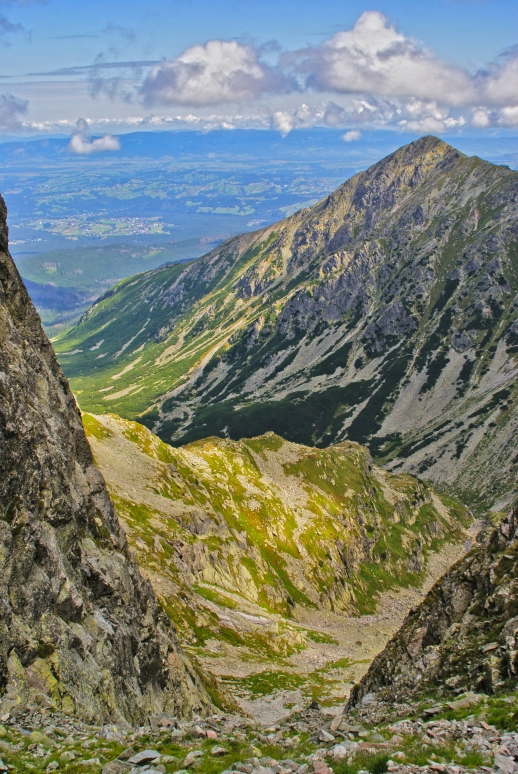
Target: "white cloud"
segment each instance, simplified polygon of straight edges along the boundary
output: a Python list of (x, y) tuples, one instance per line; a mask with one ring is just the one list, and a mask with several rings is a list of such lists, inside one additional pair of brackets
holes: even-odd
[(499, 113), (497, 119), (497, 123), (502, 126), (510, 128), (518, 127), (518, 105), (503, 108)]
[(319, 46), (305, 49), (287, 57), (287, 62), (293, 64), (296, 70), (306, 76), (307, 86), (319, 91), (330, 91), (342, 93), (361, 93), (400, 98), (411, 97), (427, 100), (437, 100), (452, 105), (469, 104), (474, 92), (474, 84), (468, 74), (460, 68), (446, 63), (437, 58), (426, 48), (396, 30), (382, 13), (375, 11), (366, 11), (358, 19), (353, 29), (339, 32)]
[[(351, 29), (341, 31), (319, 45), (283, 54), (274, 66), (277, 50), (234, 41), (214, 40), (187, 48), (181, 55), (169, 61), (107, 62), (101, 54), (93, 64), (83, 68), (68, 68), (67, 75), (84, 76), (84, 96), (75, 84), (66, 95), (72, 117), (82, 112), (85, 96), (100, 97), (89, 118), (100, 134), (110, 126), (192, 128), (205, 131), (218, 128), (257, 127), (275, 129), (284, 135), (295, 129), (316, 126), (343, 128), (346, 138), (363, 128), (388, 126), (410, 132), (453, 132), (469, 126), (482, 131), (492, 127), (518, 127), (518, 47), (505, 52), (484, 70), (475, 73), (441, 60), (421, 43), (405, 35), (379, 11), (365, 11)], [(49, 125), (65, 127), (66, 119), (53, 107), (62, 104), (62, 97), (53, 100), (50, 89), (61, 95), (65, 80), (49, 83), (19, 84), (15, 90), (31, 99), (31, 114), (39, 110), (33, 122), (20, 124), (20, 117), (26, 110), (20, 100), (0, 103), (0, 111), (15, 129), (50, 131)], [(108, 135), (92, 141), (84, 128), (76, 130), (70, 142), (70, 151), (83, 154), (118, 148), (118, 140)], [(103, 30), (130, 40), (134, 31), (111, 24)], [(113, 119), (103, 118), (107, 97), (114, 106), (110, 111)], [(165, 115), (145, 115), (158, 107)]]
[(273, 113), (272, 118), (272, 126), (283, 135), (287, 135), (292, 130), (298, 128), (308, 128), (325, 122), (326, 106), (321, 104), (310, 106), (304, 103), (297, 108), (291, 111), (278, 111)]
[(509, 55), (506, 62), (503, 65), (495, 64), (486, 72), (481, 73), (477, 75), (476, 79), (483, 102), (487, 105), (502, 106), (506, 107), (518, 105), (518, 51), (512, 50)]
[(28, 101), (20, 99), (11, 94), (4, 94), (0, 96), (0, 129), (15, 131), (22, 129), (23, 127), (20, 117), (26, 113), (29, 105)]
[(256, 99), (266, 93), (283, 93), (295, 89), (295, 81), (286, 77), (282, 72), (261, 62), (257, 49), (250, 45), (243, 45), (235, 41), (210, 40), (204, 45), (196, 45), (189, 48), (173, 61), (165, 61), (153, 68), (144, 81), (141, 91), (145, 105), (172, 105), (176, 104), (201, 106), (244, 101)]
[(120, 141), (112, 135), (107, 134), (100, 138), (93, 140), (90, 139), (88, 133), (88, 122), (81, 118), (77, 122), (77, 127), (72, 136), (68, 146), (68, 150), (73, 153), (80, 155), (88, 155), (92, 153), (106, 151), (118, 151), (120, 148)]
[(362, 135), (360, 131), (356, 130), (351, 130), (342, 135), (341, 139), (347, 143), (356, 141), (360, 139)]
[(484, 129), (490, 127), (492, 123), (491, 116), (487, 110), (483, 108), (476, 108), (473, 112), (471, 120), (471, 125), (475, 128)]

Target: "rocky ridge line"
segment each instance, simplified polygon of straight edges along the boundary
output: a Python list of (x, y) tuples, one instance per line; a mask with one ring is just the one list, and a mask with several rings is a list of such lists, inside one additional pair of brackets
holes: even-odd
[(500, 511), (511, 502), (518, 466), (513, 440), (518, 429), (518, 172), (464, 155), (435, 137), (422, 137), (350, 179), (318, 204), (254, 233), (235, 237), (186, 267), (170, 266), (123, 281), (112, 290), (57, 345), (61, 362), (84, 409), (97, 414), (110, 411), (145, 424), (166, 441), (180, 445), (212, 435), (240, 438), (272, 431), (290, 441), (324, 447), (346, 439), (367, 445), (376, 460), (448, 487), (481, 514), (490, 507)]

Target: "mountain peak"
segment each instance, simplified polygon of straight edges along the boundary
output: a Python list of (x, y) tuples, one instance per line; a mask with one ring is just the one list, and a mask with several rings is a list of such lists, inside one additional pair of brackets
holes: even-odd
[[(462, 485), (479, 504), (493, 505), (514, 486), (512, 440), (516, 409), (514, 381), (518, 326), (516, 233), (518, 228), (518, 173), (465, 155), (436, 137), (425, 135), (351, 178), (320, 202), (262, 230), (233, 238), (187, 267), (167, 267), (120, 284), (113, 295), (95, 306), (85, 321), (58, 343), (64, 368), (79, 391), (82, 408), (101, 414), (111, 410), (142, 422), (168, 442), (184, 443), (211, 435), (222, 435), (237, 439), (271, 430), (290, 441), (323, 447), (346, 439), (366, 444), (385, 461), (438, 482)], [(499, 470), (495, 490), (485, 486), (493, 468)]]

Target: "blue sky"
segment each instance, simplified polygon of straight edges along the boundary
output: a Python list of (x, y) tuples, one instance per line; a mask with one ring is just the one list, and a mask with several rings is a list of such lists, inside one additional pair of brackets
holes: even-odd
[(88, 147), (86, 124), (74, 128), (79, 118), (87, 120), (90, 131), (115, 134), (139, 128), (210, 128), (214, 126), (257, 126), (287, 132), (312, 125), (343, 126), (351, 141), (364, 129), (380, 127), (413, 132), (513, 132), (518, 125), (518, 3), (514, 0), (384, 0), (366, 3), (354, 0), (156, 0), (147, 3), (140, 0), (59, 0), (12, 2), (0, 1), (0, 35), (2, 42), (0, 77), (0, 133), (76, 133), (78, 151)]

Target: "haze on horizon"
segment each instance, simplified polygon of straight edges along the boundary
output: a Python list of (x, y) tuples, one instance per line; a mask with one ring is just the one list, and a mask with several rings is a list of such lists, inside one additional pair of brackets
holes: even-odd
[[(284, 135), (297, 128), (322, 127), (344, 128), (344, 141), (356, 142), (365, 130), (388, 129), (414, 134), (474, 134), (481, 137), (512, 134), (518, 125), (518, 7), (513, 0), (434, 0), (418, 4), (405, 0), (388, 0), (315, 3), (311, 0), (265, 0), (260, 4), (245, 0), (157, 0), (150, 6), (131, 0), (93, 0), (88, 5), (65, 0), (3, 0), (0, 7), (0, 32), (4, 53), (0, 79), (0, 134), (4, 136), (71, 135), (70, 151), (80, 154), (118, 150), (120, 143), (111, 136), (141, 129), (170, 129), (257, 128), (272, 129)], [(90, 133), (100, 134), (94, 144)]]

